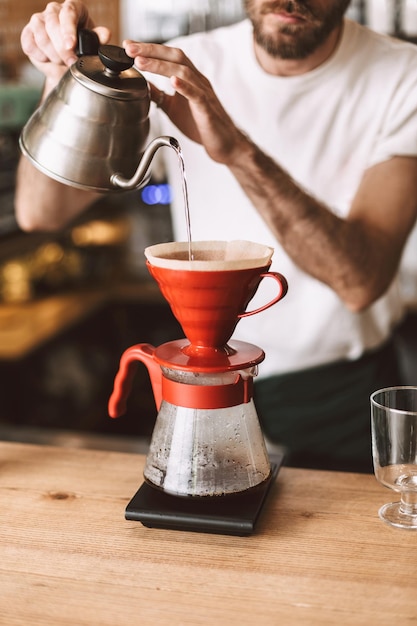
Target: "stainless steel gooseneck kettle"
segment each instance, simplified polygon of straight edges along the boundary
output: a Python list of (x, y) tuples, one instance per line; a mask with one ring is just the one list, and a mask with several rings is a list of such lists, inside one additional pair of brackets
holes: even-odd
[(70, 186), (97, 191), (106, 191), (139, 188), (145, 185), (150, 177), (149, 168), (156, 151), (163, 146), (168, 146), (180, 151), (176, 138), (166, 136), (156, 137), (146, 148), (149, 132), (150, 91), (148, 83), (142, 74), (133, 67), (133, 61), (121, 47), (109, 45), (101, 46), (94, 31), (83, 30), (79, 34), (79, 58), (64, 75), (56, 87), (29, 119), (20, 136), (20, 146), (22, 151), (38, 169), (50, 177)]

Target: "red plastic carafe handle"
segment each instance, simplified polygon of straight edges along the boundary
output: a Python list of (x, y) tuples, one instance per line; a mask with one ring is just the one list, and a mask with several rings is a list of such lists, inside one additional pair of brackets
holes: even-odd
[(127, 349), (123, 354), (120, 361), (119, 369), (114, 381), (114, 388), (108, 403), (108, 410), (109, 414), (113, 419), (122, 415), (126, 412), (127, 399), (130, 393), (133, 381), (137, 369), (138, 361), (145, 364), (149, 373), (156, 406), (158, 410), (162, 401), (162, 373), (159, 363), (154, 359), (155, 347), (150, 344), (137, 344)]

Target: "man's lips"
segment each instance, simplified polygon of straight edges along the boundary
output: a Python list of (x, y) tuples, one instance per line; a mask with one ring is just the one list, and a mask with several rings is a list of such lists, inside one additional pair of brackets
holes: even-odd
[(266, 2), (261, 9), (261, 14), (270, 16), (271, 18), (286, 24), (296, 24), (311, 20), (313, 16), (307, 8), (299, 6), (294, 2), (288, 10), (288, 2), (285, 3), (281, 2)]
[(290, 13), (283, 11), (278, 11), (272, 11), (271, 13), (279, 20), (285, 23), (290, 24), (297, 24), (305, 21), (305, 17), (299, 14), (295, 13)]

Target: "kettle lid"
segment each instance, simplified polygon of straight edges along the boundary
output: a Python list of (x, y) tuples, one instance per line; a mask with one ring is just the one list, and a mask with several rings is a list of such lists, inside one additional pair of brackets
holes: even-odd
[(105, 96), (123, 100), (137, 100), (149, 98), (149, 86), (143, 75), (133, 67), (134, 59), (128, 56), (122, 47), (111, 45), (103, 45), (98, 48), (98, 55), (92, 55), (82, 56), (71, 66), (70, 71), (75, 80), (91, 90)]

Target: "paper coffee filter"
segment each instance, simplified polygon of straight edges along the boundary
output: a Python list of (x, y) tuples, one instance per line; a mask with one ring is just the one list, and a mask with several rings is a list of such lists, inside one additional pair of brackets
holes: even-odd
[(267, 266), (270, 261), (274, 252), (273, 248), (254, 242), (243, 240), (234, 240), (230, 241), (202, 241), (192, 242), (191, 247), (194, 260), (189, 261), (189, 242), (173, 242), (157, 244), (146, 248), (144, 252), (148, 262), (152, 265), (168, 269), (199, 271), (215, 271), (236, 270)]

